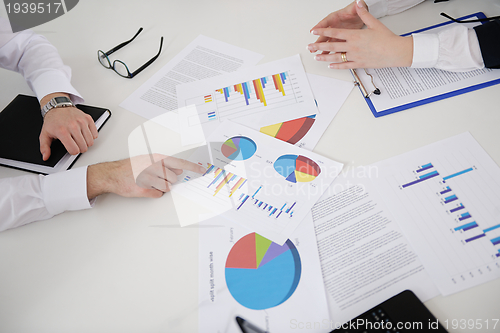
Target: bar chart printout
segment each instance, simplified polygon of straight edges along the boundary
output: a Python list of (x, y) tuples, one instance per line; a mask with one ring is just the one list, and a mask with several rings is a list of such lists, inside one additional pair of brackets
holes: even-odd
[(221, 105), (232, 102), (234, 100), (244, 102), (244, 105), (249, 106), (250, 104), (258, 101), (264, 106), (272, 105), (274, 103), (285, 103), (290, 100), (294, 103), (296, 103), (295, 95), (291, 83), (287, 80), (288, 72), (284, 72), (270, 76), (258, 78), (251, 81), (239, 83), (231, 86), (218, 89), (215, 91), (224, 97), (216, 95), (219, 99)]
[[(249, 115), (275, 108), (280, 108), (297, 104), (303, 102), (303, 98), (298, 87), (294, 87), (289, 71), (266, 76), (216, 89), (209, 93), (191, 98), (186, 100), (186, 105), (195, 104), (199, 113), (199, 120), (191, 120), (189, 124), (204, 123), (214, 120), (222, 121), (226, 119), (231, 119)], [(308, 119), (305, 127), (312, 125), (314, 119)], [(300, 132), (304, 135), (304, 129)]]
[[(264, 217), (276, 219), (283, 217), (292, 218), (297, 202), (283, 202), (277, 205), (260, 200), (258, 197), (259, 192), (262, 188), (262, 186), (252, 193), (247, 193), (244, 189), (247, 179), (226, 171), (213, 165), (208, 164), (207, 172), (203, 175), (207, 180), (208, 184), (205, 189), (208, 191), (213, 191), (213, 196), (221, 195), (229, 198), (233, 198), (232, 210), (239, 211), (244, 207), (251, 207), (252, 211), (257, 213)], [(190, 177), (184, 180), (189, 181)], [(237, 194), (233, 197), (236, 192)]]
[[(500, 205), (500, 169), (470, 135), (467, 133), (447, 140), (445, 145), (437, 145), (440, 149), (434, 149), (431, 145), (406, 154), (413, 161), (420, 159), (421, 163), (416, 162), (410, 170), (411, 163), (400, 162), (397, 170), (385, 173), (380, 182), (383, 195), (387, 195), (387, 204), (396, 212), (402, 227), (443, 294), (449, 294), (500, 276), (500, 217), (497, 212)], [(384, 166), (390, 164), (389, 160), (380, 163)]]
[[(208, 135), (222, 122), (226, 120), (232, 120), (256, 129), (272, 124), (277, 124), (318, 114), (319, 110), (311, 89), (299, 55), (290, 57), (225, 75), (177, 86), (178, 105), (179, 109), (191, 105), (197, 109), (197, 115), (190, 115), (186, 123), (190, 126), (202, 126), (204, 132)], [(314, 119), (308, 119), (300, 132), (303, 136), (307, 131), (307, 126), (312, 125)], [(284, 130), (280, 135), (288, 136), (289, 130)], [(292, 127), (291, 132), (296, 130)]]

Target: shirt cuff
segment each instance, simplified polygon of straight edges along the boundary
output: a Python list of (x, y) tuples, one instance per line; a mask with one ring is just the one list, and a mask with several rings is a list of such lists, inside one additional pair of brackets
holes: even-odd
[(418, 34), (413, 34), (413, 58), (411, 68), (428, 68), (435, 67), (438, 60), (439, 54), (439, 40), (437, 34), (425, 34), (422, 33)]
[(381, 0), (365, 0), (365, 4), (368, 6), (368, 10), (370, 14), (377, 18), (379, 18), (383, 17), (387, 15), (388, 8), (387, 5), (387, 1)]
[(64, 74), (59, 71), (54, 70), (43, 74), (36, 78), (32, 83), (32, 87), (39, 100), (45, 96), (54, 93), (59, 92), (66, 93), (70, 94), (70, 97), (74, 104), (80, 104), (84, 102), (83, 98), (78, 92), (71, 84), (68, 79)]
[(439, 58), (435, 67), (443, 70), (454, 71), (469, 71), (485, 67), (484, 66), (477, 37), (474, 29), (469, 29), (465, 26), (461, 25), (457, 25), (443, 30), (438, 33), (439, 43)]
[(87, 166), (53, 174), (44, 177), (42, 181), (42, 188), (43, 198), (46, 208), (51, 215), (56, 215), (66, 211), (87, 209), (93, 206), (89, 201), (87, 195)]

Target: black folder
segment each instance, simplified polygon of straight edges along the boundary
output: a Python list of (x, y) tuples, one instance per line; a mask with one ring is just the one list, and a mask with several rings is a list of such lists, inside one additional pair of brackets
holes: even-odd
[[(66, 170), (72, 166), (80, 155), (70, 155), (59, 140), (54, 140), (51, 145), (51, 156), (47, 161), (43, 161), (40, 151), (39, 137), (43, 123), (43, 119), (41, 115), (39, 102), (36, 97), (24, 95), (18, 95), (0, 114), (0, 165), (6, 166), (42, 174), (49, 174)], [(76, 107), (92, 117), (98, 130), (105, 124), (111, 115), (110, 110), (103, 108), (78, 104)]]

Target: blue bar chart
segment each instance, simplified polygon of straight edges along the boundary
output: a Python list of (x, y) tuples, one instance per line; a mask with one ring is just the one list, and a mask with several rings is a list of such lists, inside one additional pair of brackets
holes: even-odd
[[(262, 187), (261, 185), (255, 192), (248, 194), (244, 191), (242, 189), (247, 181), (247, 179), (226, 171), (222, 169), (210, 164), (203, 176), (210, 180), (206, 188), (212, 191), (212, 196), (223, 195), (231, 197), (238, 191), (238, 198), (234, 207), (235, 211), (240, 211), (244, 206), (246, 207), (250, 206), (264, 217), (272, 218), (276, 219), (285, 217), (292, 218), (296, 206), (296, 202), (291, 203), (285, 203), (278, 206), (268, 203), (258, 198), (258, 194)], [(188, 176), (185, 180), (186, 181), (190, 180)]]
[(404, 164), (405, 169), (393, 170), (385, 176), (383, 183), (387, 190), (386, 195), (391, 198), (389, 202), (399, 214), (412, 222), (405, 222), (405, 227), (411, 235), (419, 234), (420, 240), (418, 246), (426, 259), (439, 267), (437, 276), (441, 279), (444, 294), (459, 290), (464, 286), (475, 283), (489, 276), (500, 275), (500, 224), (496, 210), (500, 201), (500, 172), (497, 167), (486, 154), (475, 152), (480, 158), (471, 155), (471, 150), (458, 146), (446, 151), (442, 149), (438, 155), (435, 150), (427, 156), (424, 154)]
[[(487, 232), (495, 230), (500, 227), (495, 226), (481, 230), (480, 225), (474, 219), (470, 212), (466, 208), (457, 195), (451, 186), (447, 185), (440, 190), (438, 192), (442, 206), (454, 217), (454, 221), (460, 225), (454, 226), (452, 230), (459, 233), (464, 233), (468, 231), (475, 231), (480, 230), (480, 233), (468, 236), (462, 240), (465, 243), (469, 243), (487, 236)], [(468, 173), (472, 172), (477, 169), (474, 167), (470, 167), (440, 178), (436, 178), (434, 177), (441, 176), (432, 163), (426, 163), (416, 168), (413, 172), (416, 179), (407, 183), (401, 184), (400, 189), (405, 189), (422, 183), (423, 182), (434, 178), (434, 183), (438, 186), (443, 185), (451, 179), (458, 177), (463, 177)], [(499, 245), (500, 241), (492, 241), (492, 245)], [(449, 208), (452, 204), (456, 204), (451, 208)], [(491, 251), (496, 251), (493, 247)], [(456, 216), (452, 214), (457, 213)]]
[[(417, 168), (414, 172), (416, 175), (416, 179), (408, 183), (401, 185), (401, 188), (406, 188), (423, 182), (433, 178), (439, 176), (439, 174), (436, 170), (426, 173), (423, 171), (427, 171), (433, 169), (434, 167), (431, 163), (427, 163), (427, 164), (421, 166)], [(424, 175), (419, 173), (424, 172)]]

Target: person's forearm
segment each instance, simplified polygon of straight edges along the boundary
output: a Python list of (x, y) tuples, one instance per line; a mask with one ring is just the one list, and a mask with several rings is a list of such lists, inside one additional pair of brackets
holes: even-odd
[(107, 163), (102, 163), (91, 165), (87, 169), (87, 196), (89, 200), (91, 200), (102, 194), (112, 192), (112, 183), (117, 181), (113, 178), (113, 173), (119, 166), (119, 162), (105, 162)]

